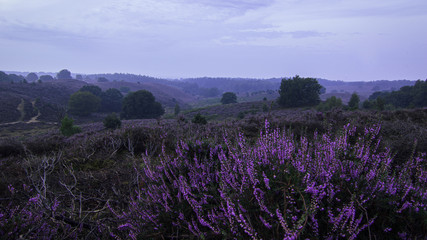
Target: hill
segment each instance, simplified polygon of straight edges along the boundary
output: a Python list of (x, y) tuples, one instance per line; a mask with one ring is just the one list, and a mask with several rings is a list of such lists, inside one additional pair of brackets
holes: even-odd
[[(72, 79), (66, 80), (56, 80), (51, 82), (33, 83), (0, 83), (0, 116), (0, 124), (21, 122), (22, 121), (27, 122), (31, 120), (36, 121), (57, 122), (64, 116), (69, 97), (83, 86), (88, 85), (88, 82)], [(183, 92), (175, 87), (164, 85), (157, 83), (143, 83), (113, 82), (107, 82), (105, 83), (93, 83), (104, 89), (126, 87), (131, 91), (135, 91), (145, 89), (153, 93), (157, 100), (167, 108), (173, 108), (177, 102), (183, 109), (189, 109), (188, 103), (194, 101), (193, 97)]]

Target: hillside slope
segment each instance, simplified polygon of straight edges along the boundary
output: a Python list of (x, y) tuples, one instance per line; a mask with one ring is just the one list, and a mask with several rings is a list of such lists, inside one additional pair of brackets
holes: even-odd
[[(68, 80), (56, 80), (52, 82), (34, 83), (0, 83), (0, 124), (11, 123), (22, 121), (28, 121), (38, 115), (37, 121), (57, 122), (64, 114), (67, 106), (68, 100), (71, 95), (82, 87), (90, 83), (73, 79)], [(150, 91), (156, 98), (165, 107), (173, 108), (177, 102), (183, 109), (188, 108), (188, 103), (195, 100), (193, 97), (174, 87), (164, 85), (155, 83), (144, 83), (140, 84), (136, 83), (118, 82), (108, 82), (106, 83), (95, 83), (104, 90), (111, 88), (119, 88), (123, 86), (128, 87), (131, 91), (135, 91), (143, 89)]]

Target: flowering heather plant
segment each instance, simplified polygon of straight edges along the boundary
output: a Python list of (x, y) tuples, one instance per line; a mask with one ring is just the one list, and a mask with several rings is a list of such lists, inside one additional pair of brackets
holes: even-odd
[(224, 134), (223, 145), (216, 145), (199, 141), (189, 144), (181, 140), (177, 145), (175, 154), (169, 154), (163, 149), (159, 159), (143, 154), (141, 166), (136, 169), (138, 186), (126, 212), (120, 213), (110, 208), (120, 222), (115, 235), (133, 238), (185, 238), (286, 239), (345, 239), (424, 238), (426, 230), (427, 176), (425, 154), (408, 156), (408, 161), (402, 166), (392, 167), (393, 157), (389, 148), (380, 149), (379, 124), (366, 128), (363, 134), (356, 134), (356, 128), (348, 124), (335, 138), (329, 133), (319, 135), (315, 133), (311, 141), (304, 136), (297, 140), (290, 131), (271, 130), (268, 121), (255, 144), (250, 144), (241, 134), (237, 137)]
[(16, 190), (13, 186), (9, 185), (9, 190), (13, 199), (5, 208), (0, 210), (0, 239), (47, 239), (62, 238), (73, 239), (77, 238), (77, 231), (69, 225), (55, 219), (55, 217), (59, 216), (62, 214), (57, 210), (60, 203), (56, 198), (52, 203), (43, 198), (40, 194), (36, 194), (33, 190), (24, 184), (23, 190), (29, 197), (28, 201), (21, 204), (15, 204), (15, 200)]

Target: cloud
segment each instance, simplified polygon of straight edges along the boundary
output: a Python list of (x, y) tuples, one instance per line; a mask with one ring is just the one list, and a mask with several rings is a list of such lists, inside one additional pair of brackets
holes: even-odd
[[(282, 67), (305, 70), (313, 74), (323, 68), (331, 73), (340, 65), (340, 71), (352, 71), (353, 66), (370, 64), (372, 69), (385, 69), (390, 66), (398, 72), (398, 61), (408, 61), (412, 58), (417, 59), (414, 67), (426, 62), (426, 50), (427, 26), (427, 0), (360, 0), (356, 1), (344, 0), (142, 0), (30, 0), (0, 0), (0, 51), (18, 55), (24, 48), (29, 59), (34, 59), (41, 54), (38, 49), (56, 49), (63, 54), (76, 55), (76, 65), (95, 56), (101, 64), (83, 64), (86, 69), (92, 66), (98, 70), (105, 66), (121, 68), (131, 72), (144, 71), (140, 66), (149, 66), (158, 71), (173, 69), (186, 69), (188, 76), (199, 68), (198, 72), (217, 70), (219, 75), (246, 73), (250, 67), (252, 72), (280, 72)], [(3, 55), (0, 60), (9, 66), (15, 65), (16, 70), (28, 60), (8, 61), (12, 57)], [(62, 58), (53, 51), (49, 56), (50, 64)], [(285, 61), (283, 56), (291, 56), (292, 61)], [(271, 63), (270, 58), (284, 63)], [(315, 59), (323, 59), (317, 67)], [(251, 67), (251, 59), (258, 64)], [(387, 65), (393, 59), (393, 65)], [(354, 74), (361, 73), (355, 69)]]

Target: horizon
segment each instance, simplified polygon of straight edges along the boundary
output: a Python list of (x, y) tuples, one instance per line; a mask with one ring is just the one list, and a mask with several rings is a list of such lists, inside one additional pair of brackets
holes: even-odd
[(51, 0), (36, 0), (29, 2), (22, 0), (0, 0), (0, 52), (0, 66), (11, 71), (26, 72), (19, 69), (26, 69), (30, 72), (55, 72), (65, 68), (72, 72), (86, 74), (90, 72), (120, 72), (166, 79), (197, 78), (201, 76), (262, 79), (290, 77), (297, 75), (345, 82), (416, 79), (425, 79), (427, 75), (425, 65), (427, 61), (427, 2), (420, 0), (339, 1), (335, 0), (317, 1), (240, 0), (224, 1), (196, 0), (126, 0), (119, 2), (112, 0), (73, 1)]
[[(139, 76), (144, 76), (153, 78), (157, 79), (166, 80), (177, 81), (189, 79), (213, 78), (228, 79), (235, 79), (256, 80), (262, 80), (293, 78), (296, 75), (292, 76), (272, 77), (266, 78), (242, 77), (238, 77), (216, 76), (209, 76), (187, 77), (163, 77), (132, 73), (121, 73), (117, 72), (111, 73), (75, 73), (70, 71), (74, 80), (76, 75), (88, 76), (91, 75), (106, 75), (123, 74), (127, 74)], [(420, 80), (424, 79), (387, 79), (365, 80), (349, 80), (345, 81), (343, 80), (329, 79), (312, 76), (298, 76), (302, 77), (306, 77), (324, 80), (330, 81), (347, 82), (365, 82), (388, 81), (410, 81), (414, 82)], [(55, 77), (58, 72), (48, 71), (20, 71), (12, 70), (14, 71), (4, 70), (0, 70), (8, 74), (21, 74), (36, 73), (40, 78), (40, 74), (46, 74)], [(108, 80), (112, 81), (111, 79)]]

